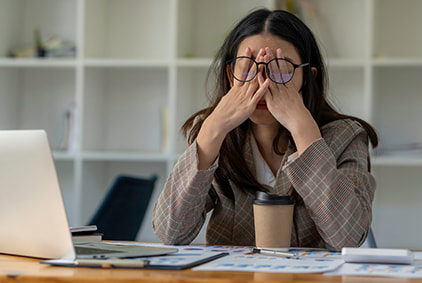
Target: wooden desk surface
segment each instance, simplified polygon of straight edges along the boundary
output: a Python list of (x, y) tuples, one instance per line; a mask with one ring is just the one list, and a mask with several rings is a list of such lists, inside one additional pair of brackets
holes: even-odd
[(180, 271), (158, 270), (111, 269), (83, 268), (57, 267), (41, 264), (37, 259), (5, 255), (0, 255), (0, 282), (110, 282), (185, 282), (211, 282), (215, 283), (224, 282), (228, 283), (245, 282), (300, 282), (304, 283), (315, 282), (348, 282), (353, 283), (372, 282), (422, 282), (422, 279), (414, 279), (375, 277), (343, 276), (325, 276), (321, 274), (292, 274), (272, 273), (250, 272), (231, 272), (209, 271), (193, 271), (189, 269)]

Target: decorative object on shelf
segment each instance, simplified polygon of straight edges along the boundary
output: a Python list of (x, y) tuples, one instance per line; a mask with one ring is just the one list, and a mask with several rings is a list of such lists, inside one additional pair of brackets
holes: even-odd
[(45, 57), (76, 57), (76, 49), (75, 44), (58, 36), (51, 36), (47, 41), (43, 42), (43, 45), (45, 49)]
[(52, 58), (61, 57), (65, 57), (72, 58), (76, 57), (76, 48), (74, 43), (70, 41), (64, 39), (56, 35), (52, 36), (45, 41), (42, 41), (42, 37), (40, 29), (34, 29), (34, 42), (33, 46), (29, 46), (18, 48), (13, 50), (9, 53), (9, 57), (22, 58), (29, 58), (34, 57), (43, 58), (48, 57)]
[(76, 109), (75, 103), (72, 103), (66, 110), (64, 114), (63, 124), (62, 135), (58, 150), (63, 151), (74, 151), (75, 149), (75, 138), (74, 134), (75, 114), (75, 107)]
[(41, 33), (40, 33), (39, 29), (35, 29), (34, 32), (34, 39), (36, 54), (37, 57), (45, 57), (46, 53), (46, 51), (42, 43)]

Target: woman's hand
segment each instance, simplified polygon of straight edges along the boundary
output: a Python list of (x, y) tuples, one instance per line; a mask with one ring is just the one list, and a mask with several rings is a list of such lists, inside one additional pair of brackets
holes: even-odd
[[(228, 93), (223, 97), (213, 112), (209, 117), (209, 119), (220, 128), (224, 135), (225, 135), (241, 124), (256, 110), (256, 106), (263, 96), (269, 85), (270, 79), (264, 80), (261, 72), (258, 72), (257, 77), (248, 82), (242, 82), (232, 78), (232, 86)], [(242, 56), (251, 57), (251, 49), (247, 48)], [(249, 66), (242, 66), (243, 70), (242, 73), (246, 73), (249, 72)], [(265, 51), (262, 48), (258, 53), (258, 57), (263, 55)]]
[[(299, 91), (302, 86), (303, 80), (294, 78), (286, 84), (281, 84), (271, 83), (264, 97), (268, 109), (275, 119), (291, 133), (299, 154), (300, 154), (313, 142), (321, 137), (321, 133), (317, 124), (310, 112), (303, 103), (303, 98)], [(275, 57), (270, 47), (265, 49), (264, 61), (267, 62)], [(282, 51), (279, 47), (276, 52), (276, 58), (284, 58)]]
[[(257, 104), (263, 97), (268, 88), (270, 81), (268, 78), (264, 79), (262, 73), (258, 72), (257, 76), (252, 80), (248, 82), (240, 82), (232, 77), (232, 86), (228, 93), (222, 98), (212, 113), (207, 118), (204, 122), (198, 134), (197, 141), (199, 160), (199, 169), (207, 169), (213, 163), (219, 152), (224, 139), (229, 132), (244, 122), (256, 109)], [(246, 48), (244, 54), (239, 56), (244, 56), (251, 57), (252, 53), (250, 48)], [(258, 53), (258, 57), (263, 55), (265, 51), (262, 48)], [(247, 66), (243, 66), (245, 73), (249, 71)]]

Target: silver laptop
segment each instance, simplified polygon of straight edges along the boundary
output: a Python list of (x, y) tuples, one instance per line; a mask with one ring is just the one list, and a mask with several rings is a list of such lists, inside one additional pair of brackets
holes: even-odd
[(75, 260), (81, 258), (89, 258), (132, 257), (162, 255), (176, 252), (177, 249), (158, 247), (124, 245), (96, 242), (84, 242), (79, 245), (73, 244), (64, 205), (53, 160), (45, 130), (13, 130), (0, 132), (0, 253), (17, 255), (48, 259), (56, 259)]

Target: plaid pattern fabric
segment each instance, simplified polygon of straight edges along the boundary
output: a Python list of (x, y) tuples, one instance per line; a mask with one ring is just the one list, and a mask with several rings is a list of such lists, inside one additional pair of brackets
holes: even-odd
[[(356, 122), (349, 120), (339, 120), (330, 123), (321, 128), (323, 139), (316, 140), (300, 157), (287, 161), (286, 157), (295, 151), (293, 146), (288, 147), (282, 169), (276, 178), (276, 183), (273, 189), (274, 193), (293, 195), (296, 200), (293, 223), (291, 245), (298, 247), (319, 247), (331, 250), (339, 250), (345, 246), (354, 247), (359, 246), (364, 242), (372, 221), (372, 205), (375, 188), (375, 180), (368, 170), (368, 138), (364, 129)], [(218, 158), (208, 170), (197, 171), (198, 157), (194, 142), (179, 159), (169, 177), (159, 198), (153, 207), (153, 229), (157, 236), (166, 244), (188, 244), (195, 239), (204, 223), (207, 212), (212, 211), (206, 234), (207, 244), (254, 246), (255, 242), (252, 203), (255, 194), (241, 192), (232, 182), (231, 186), (234, 194), (234, 201), (225, 197), (220, 188), (212, 178), (218, 166)], [(245, 159), (251, 170), (255, 172), (250, 144), (247, 144), (244, 149)]]

